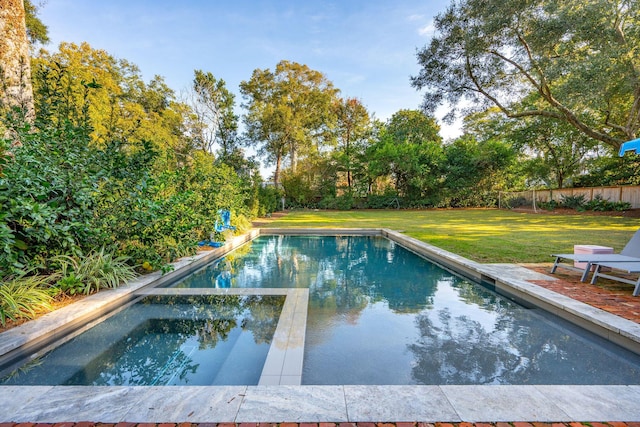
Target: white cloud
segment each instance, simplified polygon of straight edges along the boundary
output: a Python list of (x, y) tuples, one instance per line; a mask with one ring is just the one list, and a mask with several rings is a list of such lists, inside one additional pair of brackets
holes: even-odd
[(410, 21), (417, 21), (422, 20), (424, 19), (424, 15), (418, 14), (415, 14), (411, 15), (407, 18), (409, 22)]
[(435, 31), (435, 27), (432, 21), (430, 23), (418, 29), (418, 34), (421, 36), (427, 36), (433, 34)]

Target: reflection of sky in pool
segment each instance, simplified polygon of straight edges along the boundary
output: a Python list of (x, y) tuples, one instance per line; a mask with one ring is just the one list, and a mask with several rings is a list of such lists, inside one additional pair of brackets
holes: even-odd
[(482, 287), (452, 274), (415, 255), (386, 239), (378, 237), (325, 237), (263, 236), (181, 282), (176, 287), (263, 287), (308, 287), (310, 292), (303, 379), (303, 384), (640, 384), (640, 357), (611, 346), (607, 342), (537, 310), (526, 309)]
[(35, 363), (30, 363), (5, 380), (3, 384), (34, 385), (254, 385), (258, 383), (285, 297), (263, 296), (148, 296), (53, 350)]

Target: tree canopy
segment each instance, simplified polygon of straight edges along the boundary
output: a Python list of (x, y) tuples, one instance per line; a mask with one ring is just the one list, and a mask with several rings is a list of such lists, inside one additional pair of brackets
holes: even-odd
[(240, 88), (245, 100), (244, 106), (247, 110), (245, 117), (248, 139), (260, 148), (276, 166), (274, 181), (278, 182), (282, 159), (288, 156), (293, 172), (296, 170), (299, 157), (313, 151), (324, 138), (329, 137), (327, 125), (333, 101), (338, 92), (324, 74), (299, 63), (283, 60), (277, 64), (274, 71), (267, 69), (255, 69), (250, 80), (241, 82)]
[(567, 123), (589, 137), (617, 149), (622, 142), (637, 137), (640, 130), (640, 5), (637, 0), (517, 0), (506, 2), (499, 0), (463, 0), (453, 2), (445, 12), (435, 18), (436, 35), (427, 46), (418, 51), (418, 61), (422, 70), (412, 78), (412, 86), (425, 91), (423, 108), (432, 113), (440, 105), (447, 104), (450, 108), (447, 119), (453, 120), (460, 111), (467, 113), (496, 106), (509, 118), (543, 117)]

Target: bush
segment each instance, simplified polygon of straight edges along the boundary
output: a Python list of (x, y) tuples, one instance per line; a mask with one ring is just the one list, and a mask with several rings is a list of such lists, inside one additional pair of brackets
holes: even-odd
[(519, 196), (515, 197), (506, 199), (502, 202), (502, 206), (508, 209), (511, 209), (526, 206), (532, 206), (531, 201), (522, 196)]
[(79, 293), (89, 294), (105, 288), (115, 288), (124, 282), (137, 277), (133, 267), (127, 264), (128, 257), (114, 255), (106, 251), (104, 247), (97, 251), (93, 251), (85, 256), (75, 256), (61, 255), (56, 257), (52, 260), (60, 265), (61, 277), (54, 286), (60, 291), (72, 295)]
[(586, 202), (584, 195), (568, 196), (570, 195), (561, 195), (561, 205), (567, 208), (572, 209), (579, 210), (584, 209)]
[(278, 210), (282, 194), (283, 193), (273, 186), (260, 186), (258, 190), (258, 201), (259, 203), (257, 215), (261, 217), (274, 212)]
[(82, 131), (70, 127), (32, 131), (27, 126), (20, 135), (21, 144), (15, 145), (12, 150), (14, 158), (4, 165), (0, 179), (0, 240), (3, 250), (0, 256), (0, 269), (14, 275), (23, 268), (40, 267), (38, 259), (46, 259), (59, 254), (79, 252), (83, 244), (91, 243), (99, 239), (100, 231), (92, 227), (94, 205), (100, 180), (99, 161), (95, 152), (89, 146), (88, 140)]
[(549, 200), (551, 201), (542, 202), (538, 202), (538, 207), (541, 207), (539, 208), (547, 210), (551, 211), (555, 209), (559, 206), (558, 202), (554, 200)]
[(627, 202), (612, 202), (608, 200), (603, 199), (601, 195), (596, 195), (593, 199), (585, 204), (584, 208), (588, 210), (599, 211), (622, 211), (627, 210), (631, 208), (631, 204)]
[(7, 320), (31, 319), (35, 317), (38, 312), (51, 310), (52, 294), (47, 287), (52, 279), (50, 276), (24, 276), (20, 276), (4, 278), (0, 287), (0, 325), (5, 326)]
[(383, 194), (371, 194), (367, 196), (366, 203), (366, 207), (372, 209), (377, 209), (400, 208), (400, 203), (397, 192), (396, 192), (391, 189), (387, 189)]

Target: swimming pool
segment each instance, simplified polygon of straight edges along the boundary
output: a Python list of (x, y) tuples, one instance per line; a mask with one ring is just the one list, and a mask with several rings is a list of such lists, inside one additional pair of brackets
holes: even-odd
[[(304, 342), (304, 366), (301, 377), (301, 384), (639, 384), (639, 362), (637, 356), (541, 310), (526, 308), (488, 289), (436, 265), (384, 237), (324, 236), (261, 236), (171, 286), (166, 292), (188, 291), (194, 294), (237, 289), (253, 292), (255, 298), (269, 289), (308, 288), (308, 317)], [(249, 360), (244, 356), (255, 353), (248, 347), (239, 353), (247, 363), (221, 370), (236, 376), (192, 378), (184, 368), (183, 374), (162, 376), (189, 366), (184, 357), (197, 346), (181, 338), (174, 337), (161, 359), (145, 381), (128, 378), (123, 382), (115, 370), (101, 371), (85, 382), (13, 379), (8, 384), (120, 384), (128, 385), (177, 384), (256, 384), (267, 347), (257, 352), (263, 355)], [(100, 362), (105, 366), (116, 366), (119, 358), (130, 364), (128, 372), (135, 372), (135, 358), (111, 351), (117, 359)], [(127, 342), (140, 340), (135, 335), (120, 339), (115, 347), (127, 347)], [(78, 371), (87, 378), (86, 371), (97, 371), (95, 357), (93, 363)], [(140, 351), (149, 351), (148, 345), (132, 346), (134, 356)], [(98, 326), (97, 332), (116, 320), (110, 320)], [(145, 321), (142, 330), (155, 330)], [(164, 319), (160, 323), (166, 329), (171, 321)], [(76, 342), (77, 349), (91, 346)]]
[(640, 357), (554, 316), (543, 310), (528, 308), (422, 258), (384, 237), (340, 236), (260, 236), (238, 253), (233, 253), (171, 286), (182, 288), (278, 288), (308, 288), (310, 294), (304, 356), (302, 384), (640, 384)]

